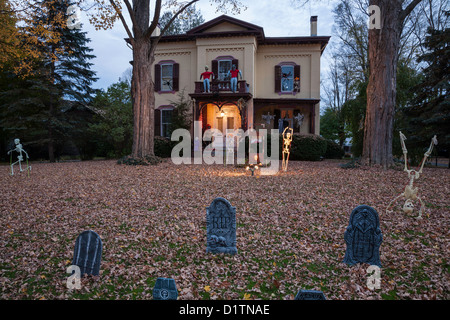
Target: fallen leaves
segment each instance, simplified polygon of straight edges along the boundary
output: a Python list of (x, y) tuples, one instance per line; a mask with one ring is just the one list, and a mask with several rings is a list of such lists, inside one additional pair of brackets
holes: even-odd
[[(121, 166), (112, 161), (94, 161), (50, 164), (33, 164), (32, 176), (21, 175), (9, 176), (5, 165), (0, 188), (0, 299), (97, 299), (152, 299), (152, 290), (157, 277), (175, 278), (180, 299), (282, 299), (294, 297), (299, 289), (323, 290), (328, 299), (449, 299), (448, 250), (450, 170), (425, 168), (416, 185), (427, 207), (422, 220), (403, 214), (401, 201), (396, 203), (392, 214), (386, 214), (385, 207), (407, 184), (403, 171), (372, 169), (341, 170), (337, 162), (290, 162), (288, 172), (270, 176), (251, 177), (244, 170), (229, 166), (173, 165), (170, 161), (157, 166)], [(383, 240), (381, 247), (381, 289), (372, 291), (367, 288), (367, 265), (348, 266), (342, 263), (346, 247), (343, 237), (351, 211), (359, 204), (368, 204), (378, 210)], [(218, 196), (228, 199), (237, 211), (237, 256), (206, 254), (206, 207)], [(100, 277), (82, 278), (82, 289), (70, 291), (65, 287), (66, 269), (71, 263), (75, 238), (86, 229), (97, 231), (104, 244)]]

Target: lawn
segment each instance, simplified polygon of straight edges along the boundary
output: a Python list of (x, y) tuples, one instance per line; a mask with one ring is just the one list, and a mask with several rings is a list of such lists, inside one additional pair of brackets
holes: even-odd
[[(178, 299), (258, 299), (281, 300), (293, 299), (299, 289), (322, 290), (327, 299), (449, 299), (449, 263), (448, 259), (450, 195), (450, 170), (443, 168), (426, 168), (415, 184), (427, 207), (422, 220), (416, 219), (418, 203), (413, 214), (407, 215), (400, 209), (404, 201), (398, 201), (391, 214), (386, 214), (385, 209), (391, 200), (403, 190), (408, 181), (406, 173), (400, 170), (383, 170), (375, 168), (342, 169), (336, 161), (310, 162), (290, 162), (288, 172), (281, 172), (274, 176), (252, 176), (242, 168), (219, 165), (175, 165), (169, 160), (157, 166), (135, 166), (119, 165), (112, 161), (100, 161), (55, 163), (32, 163), (30, 178), (24, 173), (8, 176), (8, 166), (1, 166), (0, 215), (0, 299), (152, 299), (152, 291), (157, 277), (175, 278), (179, 294)], [(380, 289), (370, 290), (367, 286), (367, 264), (348, 266), (342, 262), (346, 249), (344, 235), (352, 209), (361, 204), (372, 206), (379, 214), (383, 241), (380, 248), (382, 268)], [(236, 209), (238, 254), (234, 256), (206, 253), (206, 207), (218, 196), (228, 199)], [(66, 285), (76, 237), (83, 231), (89, 229), (99, 233), (103, 243), (103, 250), (100, 276), (82, 278), (80, 290), (69, 290)]]

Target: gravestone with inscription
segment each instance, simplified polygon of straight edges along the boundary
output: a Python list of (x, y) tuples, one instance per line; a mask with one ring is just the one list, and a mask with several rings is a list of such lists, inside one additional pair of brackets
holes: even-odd
[(153, 291), (153, 299), (156, 300), (177, 300), (178, 292), (176, 288), (176, 284), (174, 279), (170, 278), (165, 278), (159, 277), (156, 281)]
[(81, 272), (81, 277), (85, 274), (93, 275), (95, 276), (99, 275), (101, 259), (102, 251), (102, 242), (98, 234), (93, 231), (89, 230), (81, 233), (77, 238), (75, 243), (74, 254), (72, 264), (78, 266)]
[(345, 256), (343, 262), (347, 264), (352, 265), (359, 263), (365, 263), (381, 267), (380, 256), (379, 250), (382, 240), (382, 234), (380, 228), (378, 212), (372, 207), (365, 205), (360, 205), (353, 210), (351, 214), (349, 224), (345, 232), (344, 237), (347, 246)]
[(207, 212), (206, 220), (207, 224), (207, 252), (216, 253), (237, 254), (236, 241), (236, 208), (231, 205), (228, 200), (218, 197), (212, 201), (211, 205), (206, 208)]
[(324, 293), (322, 291), (310, 290), (299, 290), (299, 291), (295, 297), (294, 300), (326, 300)]

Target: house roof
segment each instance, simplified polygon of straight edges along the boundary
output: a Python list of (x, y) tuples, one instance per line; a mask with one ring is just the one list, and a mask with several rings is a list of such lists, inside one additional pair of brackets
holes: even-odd
[[(222, 15), (218, 17), (202, 24), (188, 31), (184, 34), (163, 36), (160, 38), (159, 42), (193, 41), (199, 38), (229, 37), (238, 36), (247, 36), (251, 35), (255, 36), (259, 45), (275, 45), (280, 44), (284, 45), (293, 44), (321, 44), (321, 51), (324, 50), (330, 38), (329, 36), (311, 36), (289, 37), (266, 37), (262, 27), (226, 15)], [(215, 28), (221, 24), (233, 25), (233, 30), (222, 30)]]

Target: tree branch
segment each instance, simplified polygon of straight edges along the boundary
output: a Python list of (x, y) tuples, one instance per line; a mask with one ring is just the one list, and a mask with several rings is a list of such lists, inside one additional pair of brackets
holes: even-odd
[(422, 0), (414, 0), (400, 13), (400, 17), (401, 21), (405, 21), (404, 20), (414, 9)]
[(131, 21), (133, 26), (136, 25), (136, 21), (134, 12), (132, 7), (129, 1), (128, 0), (124, 0), (124, 2), (126, 6), (130, 16)]
[[(169, 27), (172, 23), (178, 16), (180, 14), (184, 11), (190, 6), (194, 3), (200, 1), (198, 0), (192, 0), (180, 9), (169, 21), (161, 31), (160, 35), (159, 36), (154, 43), (156, 45)], [(148, 34), (146, 34), (150, 37), (154, 29), (152, 30), (151, 31), (151, 26), (147, 31)]]
[(155, 4), (155, 11), (153, 17), (153, 19), (150, 25), (150, 26), (145, 33), (145, 38), (149, 38), (158, 25), (159, 20), (161, 11), (161, 0), (157, 0)]
[[(119, 17), (126, 31), (129, 38), (130, 43), (133, 47), (134, 43), (134, 39), (133, 35), (128, 26), (122, 14), (122, 13), (116, 4), (113, 0), (109, 0), (109, 1), (115, 10)], [(133, 17), (131, 12), (130, 11), (130, 16), (132, 19), (133, 21), (134, 16), (133, 14)]]

